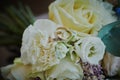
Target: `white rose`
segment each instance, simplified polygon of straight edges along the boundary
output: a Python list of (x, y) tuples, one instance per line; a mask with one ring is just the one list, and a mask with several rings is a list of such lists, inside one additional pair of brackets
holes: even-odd
[[(111, 7), (113, 7), (108, 3), (105, 3), (100, 0), (54, 0), (56, 1), (52, 3), (49, 7), (49, 15), (50, 19), (59, 24), (61, 24), (65, 26), (78, 31), (92, 34), (96, 34), (97, 32), (98, 31), (99, 31), (102, 26), (112, 22), (116, 20), (116, 17), (113, 17), (112, 14), (113, 12)], [(107, 4), (107, 7), (104, 7), (104, 5), (105, 5)], [(111, 8), (108, 8), (109, 7)]]
[(86, 37), (81, 39), (75, 43), (75, 50), (77, 54), (82, 60), (84, 62), (89, 62), (91, 64), (99, 64), (99, 61), (102, 60), (105, 52), (105, 46), (103, 42), (102, 42), (100, 38), (96, 37)]

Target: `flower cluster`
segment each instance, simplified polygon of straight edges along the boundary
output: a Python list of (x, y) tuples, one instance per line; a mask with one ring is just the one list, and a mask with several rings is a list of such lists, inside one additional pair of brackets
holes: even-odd
[[(6, 77), (11, 80), (15, 78), (17, 80), (21, 77), (23, 79), (21, 80), (25, 80), (38, 77), (43, 80), (55, 80), (53, 79), (62, 80), (67, 79), (82, 80), (84, 75), (82, 67), (79, 62), (81, 58), (83, 61), (84, 62), (88, 62), (91, 64), (93, 64), (98, 65), (100, 60), (102, 59), (104, 55), (105, 47), (103, 43), (100, 39), (101, 38), (91, 36), (84, 33), (80, 33), (71, 29), (65, 28), (66, 27), (61, 27), (53, 22), (49, 20), (45, 19), (41, 19), (43, 20), (38, 20), (32, 25), (31, 25), (24, 31), (23, 35), (21, 51), (21, 56), (20, 58), (15, 60), (13, 65), (9, 66), (3, 68), (2, 71), (6, 76), (8, 75), (9, 77)], [(23, 75), (24, 72), (24, 76), (22, 76), (22, 77), (19, 75)], [(17, 72), (20, 70), (21, 70), (21, 72)], [(46, 30), (49, 28), (49, 31)], [(94, 46), (94, 49), (90, 49), (93, 48)], [(88, 56), (91, 55), (92, 53), (92, 56)], [(7, 70), (8, 68), (9, 70), (9, 71)], [(11, 75), (13, 76), (11, 77), (10, 77)], [(10, 75), (7, 74), (9, 73)], [(20, 74), (15, 74), (18, 73)]]
[[(24, 32), (23, 34), (21, 52), (21, 57), (14, 60), (14, 64), (3, 67), (1, 69), (2, 74), (5, 79), (16, 80), (84, 80), (88, 79), (93, 80), (93, 79), (97, 80), (104, 79), (104, 73), (101, 66), (100, 61), (103, 59), (105, 51), (105, 46), (101, 39), (95, 36), (91, 35), (92, 34), (96, 34), (100, 29), (103, 25), (107, 24), (116, 20), (116, 18), (111, 14), (113, 13), (111, 9), (106, 9), (104, 5), (105, 3), (99, 0), (55, 0), (49, 7), (49, 16), (51, 20), (47, 19), (44, 19), (36, 20), (34, 24), (27, 27)], [(110, 6), (107, 2), (106, 4)]]

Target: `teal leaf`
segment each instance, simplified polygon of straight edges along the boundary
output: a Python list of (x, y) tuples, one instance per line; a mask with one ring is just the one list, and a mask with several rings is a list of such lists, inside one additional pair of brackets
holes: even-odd
[(110, 24), (106, 25), (99, 31), (98, 36), (99, 37), (100, 37), (106, 46), (106, 51), (110, 52), (111, 54), (115, 56), (119, 56), (120, 58), (120, 21), (115, 21), (117, 22), (114, 22)]

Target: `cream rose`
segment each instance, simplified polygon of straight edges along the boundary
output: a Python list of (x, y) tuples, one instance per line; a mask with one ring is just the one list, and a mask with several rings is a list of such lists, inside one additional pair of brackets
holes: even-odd
[[(112, 16), (113, 11), (112, 10), (112, 6), (110, 4), (103, 2), (100, 0), (56, 0), (56, 1), (52, 3), (49, 7), (49, 18), (55, 22), (59, 24), (61, 24), (72, 29), (82, 32), (93, 34), (97, 34), (97, 30), (98, 32), (104, 24), (105, 25), (112, 22), (116, 20), (116, 17)], [(103, 6), (106, 5), (107, 5), (107, 7)]]

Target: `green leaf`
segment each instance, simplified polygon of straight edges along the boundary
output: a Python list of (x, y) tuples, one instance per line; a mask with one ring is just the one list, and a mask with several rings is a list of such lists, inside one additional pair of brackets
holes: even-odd
[(30, 8), (30, 7), (27, 6), (25, 7), (28, 14), (31, 19), (30, 20), (31, 23), (34, 23), (35, 19), (35, 18)]
[(33, 21), (34, 18), (30, 16), (28, 16), (32, 14), (29, 8), (29, 11), (28, 8), (26, 12), (25, 6), (24, 8), (22, 4), (19, 4), (20, 11), (27, 20), (28, 22), (32, 24), (34, 20)]
[(12, 44), (16, 45), (20, 45), (21, 43), (21, 37), (19, 36), (15, 36), (3, 34), (0, 34), (0, 45), (14, 45)]
[(9, 30), (11, 32), (21, 34), (21, 32), (22, 30), (17, 27), (17, 25), (13, 22), (14, 21), (10, 19), (9, 16), (2, 14), (0, 14), (0, 27), (7, 31)]
[(34, 18), (35, 19), (32, 13), (32, 12), (28, 6), (23, 6), (25, 5), (20, 4), (19, 8), (15, 8), (17, 7), (13, 5), (11, 6), (7, 6), (9, 7), (5, 8), (5, 12), (4, 13), (0, 13), (0, 45), (5, 45), (3, 44), (8, 45), (14, 44), (18, 45), (16, 44), (21, 44), (21, 38), (23, 37), (21, 37), (26, 27), (27, 27), (34, 22)]
[(18, 23), (19, 28), (24, 29), (25, 24), (17, 17), (11, 9), (11, 7), (7, 8), (6, 9), (6, 10), (8, 14), (12, 19), (13, 21), (14, 19), (14, 23), (15, 21), (17, 25)]
[(120, 58), (120, 21), (115, 21), (117, 22), (114, 22), (110, 24), (106, 25), (99, 31), (98, 36), (99, 37), (100, 37), (106, 46), (106, 50), (111, 53), (111, 54), (115, 56), (119, 56)]
[(11, 6), (11, 9), (14, 13), (21, 21), (22, 22), (26, 25), (22, 27), (26, 28), (30, 23), (26, 20), (27, 19), (23, 16), (25, 15), (21, 15), (23, 14), (19, 12), (21, 11), (17, 10), (14, 6)]

